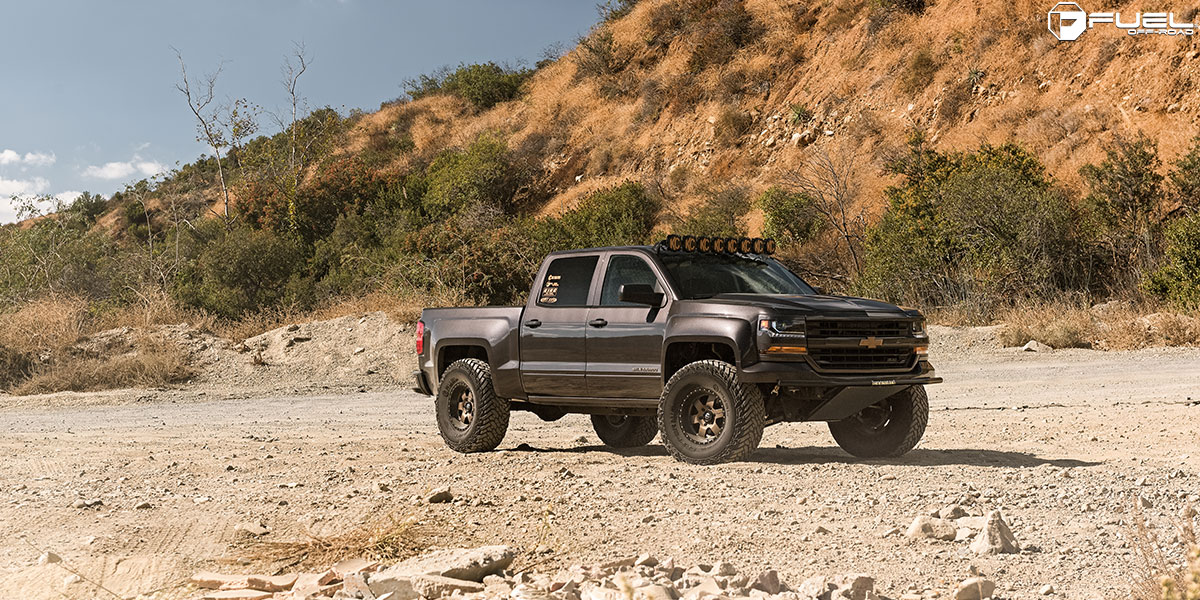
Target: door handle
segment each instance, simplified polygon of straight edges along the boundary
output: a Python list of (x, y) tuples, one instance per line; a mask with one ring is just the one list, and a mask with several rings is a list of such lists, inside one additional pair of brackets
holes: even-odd
[(542, 322), (537, 319), (532, 319), (525, 322), (525, 325), (529, 328), (537, 328), (541, 326)]
[(599, 318), (591, 320), (588, 324), (593, 327), (600, 328), (607, 326), (608, 322), (605, 319)]

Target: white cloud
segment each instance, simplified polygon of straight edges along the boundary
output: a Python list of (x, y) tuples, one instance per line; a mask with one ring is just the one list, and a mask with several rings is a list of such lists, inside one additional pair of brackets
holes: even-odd
[(135, 174), (139, 174), (144, 177), (151, 177), (166, 171), (166, 166), (156, 161), (143, 160), (136, 156), (131, 161), (119, 162), (121, 161), (108, 162), (101, 165), (88, 166), (83, 170), (82, 174), (87, 177), (109, 180), (125, 179)]
[(8, 198), (15, 195), (19, 195), (38, 194), (42, 193), (49, 187), (49, 183), (46, 179), (38, 177), (26, 180), (16, 179), (6, 179), (0, 175), (0, 198)]
[(65, 191), (54, 194), (54, 198), (65, 205), (69, 205), (82, 195), (82, 192), (78, 191)]
[(54, 153), (34, 152), (28, 152), (23, 155), (11, 149), (5, 149), (0, 152), (0, 166), (11, 165), (42, 167), (53, 165), (56, 161), (56, 157)]

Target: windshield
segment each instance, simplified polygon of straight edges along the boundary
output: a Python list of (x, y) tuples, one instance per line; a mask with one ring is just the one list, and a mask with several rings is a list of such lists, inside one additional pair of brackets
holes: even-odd
[(795, 295), (816, 295), (815, 290), (777, 261), (760, 256), (687, 253), (664, 253), (658, 256), (679, 289), (682, 299), (697, 299), (733, 293)]

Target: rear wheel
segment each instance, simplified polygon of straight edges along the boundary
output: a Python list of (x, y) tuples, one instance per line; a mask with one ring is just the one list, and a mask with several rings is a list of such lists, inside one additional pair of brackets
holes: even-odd
[(651, 417), (620, 415), (592, 415), (591, 420), (596, 434), (606, 445), (616, 448), (630, 448), (643, 446), (650, 443), (658, 433), (657, 425), (655, 419)]
[(861, 411), (857, 414), (841, 421), (828, 423), (830, 430), (837, 443), (847, 452), (860, 458), (874, 458), (897, 457), (905, 454), (914, 448), (923, 436), (928, 420), (928, 399), (923, 386), (913, 386)]
[(453, 450), (464, 453), (494, 450), (503, 440), (509, 423), (510, 409), (508, 400), (496, 397), (493, 387), (489, 364), (479, 359), (462, 359), (451, 364), (442, 375), (435, 403), (438, 427), (445, 442)]
[(765, 410), (763, 396), (757, 387), (742, 384), (733, 365), (719, 360), (705, 360), (686, 365), (672, 376), (663, 391), (658, 412), (658, 422), (664, 444), (676, 459), (693, 464), (714, 464), (748, 459), (760, 443), (765, 425)]

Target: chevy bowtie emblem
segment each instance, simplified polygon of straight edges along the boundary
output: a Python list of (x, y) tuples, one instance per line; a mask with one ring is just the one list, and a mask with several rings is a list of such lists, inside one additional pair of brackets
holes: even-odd
[(879, 338), (873, 336), (861, 340), (859, 344), (860, 346), (865, 347), (869, 349), (875, 349), (883, 345), (883, 340)]

